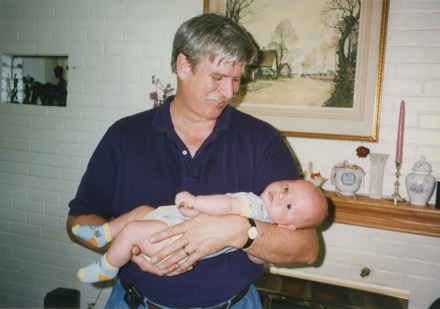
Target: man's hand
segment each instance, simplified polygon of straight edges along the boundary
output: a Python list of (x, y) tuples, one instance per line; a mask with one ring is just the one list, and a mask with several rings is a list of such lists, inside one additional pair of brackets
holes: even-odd
[[(191, 219), (172, 227), (168, 228), (161, 232), (154, 235), (150, 240), (153, 244), (166, 239), (182, 234), (180, 238), (172, 242), (152, 257), (151, 264), (161, 263), (157, 266), (162, 270), (174, 270), (175, 265), (185, 259), (186, 259), (179, 267), (179, 271), (187, 271), (201, 258), (211, 254), (217, 252), (226, 247), (230, 247), (241, 248), (244, 244), (246, 238), (241, 239), (236, 235), (245, 235), (248, 228), (246, 224), (246, 219), (238, 216), (232, 215), (217, 217), (219, 216), (211, 216), (200, 213)], [(167, 256), (171, 256), (168, 259), (164, 260)]]
[(249, 254), (248, 253), (248, 257), (253, 263), (258, 264), (264, 264), (265, 262), (264, 260), (260, 259)]
[(189, 267), (184, 271), (180, 269), (180, 264), (177, 263), (172, 265), (167, 268), (163, 268), (149, 262), (143, 257), (139, 248), (140, 247), (134, 247), (132, 250), (132, 260), (142, 271), (147, 272), (159, 276), (173, 276), (181, 274), (192, 269), (192, 266)]

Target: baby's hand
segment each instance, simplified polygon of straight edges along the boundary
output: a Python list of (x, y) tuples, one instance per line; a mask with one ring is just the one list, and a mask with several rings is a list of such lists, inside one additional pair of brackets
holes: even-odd
[(195, 198), (195, 196), (188, 192), (184, 191), (177, 194), (175, 199), (175, 203), (178, 209), (179, 208), (183, 207), (186, 208), (194, 208)]

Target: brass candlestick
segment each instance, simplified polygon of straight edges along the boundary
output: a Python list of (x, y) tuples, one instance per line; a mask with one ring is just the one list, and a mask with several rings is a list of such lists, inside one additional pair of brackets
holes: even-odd
[(399, 193), (399, 188), (400, 184), (399, 180), (400, 172), (401, 162), (397, 161), (395, 163), (396, 167), (396, 171), (395, 176), (396, 176), (395, 183), (395, 188), (394, 192), (391, 196), (387, 197), (386, 196), (386, 200), (395, 202), (393, 203), (396, 204), (398, 203), (396, 202), (406, 202), (406, 199), (402, 198)]

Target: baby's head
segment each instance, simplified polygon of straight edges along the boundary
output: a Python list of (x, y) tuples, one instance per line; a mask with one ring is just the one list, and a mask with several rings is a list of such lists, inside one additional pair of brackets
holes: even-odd
[(312, 228), (317, 226), (327, 217), (327, 201), (322, 191), (310, 182), (303, 180), (288, 180), (284, 181), (280, 181), (269, 184), (260, 196), (268, 208), (269, 215), (274, 223), (287, 228), (296, 229)]

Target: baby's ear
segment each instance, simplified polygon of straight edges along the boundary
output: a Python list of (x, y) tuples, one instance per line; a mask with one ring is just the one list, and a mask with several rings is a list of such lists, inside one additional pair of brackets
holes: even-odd
[(292, 230), (296, 230), (296, 227), (294, 225), (290, 224), (288, 225), (277, 225), (280, 227), (286, 228)]

